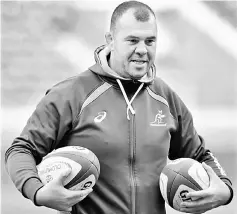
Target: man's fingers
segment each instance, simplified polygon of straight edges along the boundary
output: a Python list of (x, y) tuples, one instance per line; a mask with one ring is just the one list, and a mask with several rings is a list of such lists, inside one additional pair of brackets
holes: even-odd
[(180, 206), (186, 208), (191, 208), (203, 206), (203, 200), (201, 199), (199, 199), (195, 201), (183, 202), (181, 203)]
[(210, 209), (206, 210), (202, 208), (182, 208), (178, 211), (186, 213), (198, 214), (202, 214), (209, 210)]
[(83, 198), (83, 199), (94, 190), (91, 188), (87, 189), (78, 191), (71, 191), (72, 196), (75, 198), (81, 198), (79, 199)]
[(81, 190), (81, 192), (82, 196), (90, 194), (93, 190), (92, 188), (87, 188), (89, 189)]
[(187, 193), (186, 196), (188, 198), (194, 198), (196, 201), (197, 198), (201, 198), (208, 197), (209, 196), (209, 192), (206, 190), (201, 190), (199, 191), (195, 191)]
[(192, 213), (196, 214), (197, 213), (205, 213), (207, 211), (212, 209), (213, 208), (211, 204), (207, 204), (203, 202), (204, 201), (200, 199), (199, 201), (187, 202), (182, 202), (180, 206), (181, 207), (180, 210), (181, 212)]
[(70, 191), (70, 206), (74, 206), (77, 203), (81, 201), (87, 197), (89, 193), (90, 194), (93, 191), (91, 187), (90, 189), (75, 191)]

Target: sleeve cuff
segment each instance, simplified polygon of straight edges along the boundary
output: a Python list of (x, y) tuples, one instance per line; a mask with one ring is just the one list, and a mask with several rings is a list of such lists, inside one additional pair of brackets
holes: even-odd
[(224, 205), (225, 205), (229, 204), (232, 200), (233, 199), (233, 195), (234, 195), (232, 187), (228, 184), (226, 182), (226, 184), (230, 191), (230, 195), (231, 194), (229, 199), (228, 200)]
[(36, 206), (40, 206), (38, 205), (37, 205), (35, 200), (35, 196), (38, 190), (44, 186), (43, 184), (38, 178), (34, 177), (29, 179), (24, 183), (22, 191), (24, 197), (29, 198)]

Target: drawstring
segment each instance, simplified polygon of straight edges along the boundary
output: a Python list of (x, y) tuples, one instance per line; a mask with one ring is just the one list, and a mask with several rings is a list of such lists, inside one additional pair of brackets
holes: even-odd
[(118, 79), (115, 80), (117, 81), (119, 85), (125, 100), (127, 104), (127, 109), (130, 109), (131, 113), (134, 114), (135, 114), (135, 112), (131, 105), (131, 103), (129, 101), (123, 86), (120, 80)]
[(139, 92), (142, 88), (144, 84), (145, 83), (141, 83), (135, 94), (133, 96), (131, 100), (129, 102), (127, 95), (121, 82), (119, 79), (116, 79), (116, 81), (117, 81), (119, 85), (125, 100), (127, 104), (127, 119), (130, 120), (129, 113), (129, 109), (134, 116), (135, 112), (131, 104), (132, 104), (133, 101)]
[[(131, 104), (129, 105), (131, 105), (133, 101), (139, 92), (142, 88), (144, 84), (145, 83), (141, 83), (135, 94), (133, 96), (129, 103)], [(129, 109), (127, 106), (127, 116), (128, 120), (130, 120), (128, 111)], [(134, 113), (135, 115), (135, 110)]]

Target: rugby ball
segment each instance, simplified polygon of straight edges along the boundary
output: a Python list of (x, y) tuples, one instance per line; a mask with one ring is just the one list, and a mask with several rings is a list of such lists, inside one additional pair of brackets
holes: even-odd
[(67, 146), (55, 150), (50, 153), (46, 156), (45, 156), (41, 162), (37, 167), (39, 177), (44, 185), (58, 177), (60, 173), (61, 173), (67, 169), (71, 169), (71, 173), (68, 175), (63, 184), (65, 188), (72, 190), (81, 190), (93, 187), (98, 179), (100, 172), (100, 166), (99, 161), (95, 154), (90, 150), (86, 148), (77, 146)]
[(164, 167), (161, 173), (159, 181), (160, 185), (160, 190), (163, 197), (166, 203), (176, 210), (180, 211), (180, 206), (181, 202), (186, 201), (192, 201), (192, 199), (185, 196), (189, 192), (201, 190), (205, 189), (209, 187), (209, 177), (207, 173), (202, 164), (195, 160), (190, 158), (181, 158), (170, 162)]

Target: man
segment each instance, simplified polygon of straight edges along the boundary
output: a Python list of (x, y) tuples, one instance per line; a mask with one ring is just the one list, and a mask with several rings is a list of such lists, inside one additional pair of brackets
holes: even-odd
[[(155, 14), (146, 4), (135, 1), (121, 3), (112, 14), (110, 32), (106, 34), (107, 45), (98, 48), (95, 52), (96, 64), (77, 76), (61, 82), (48, 91), (30, 118), (21, 135), (15, 139), (12, 145), (6, 153), (7, 167), (10, 175), (16, 186), (24, 196), (30, 199), (37, 205), (51, 208), (62, 211), (70, 211), (74, 214), (112, 213), (121, 214), (131, 213), (148, 214), (165, 214), (165, 205), (159, 189), (159, 177), (162, 169), (167, 162), (167, 157), (174, 159), (182, 157), (189, 157), (207, 164), (203, 164), (210, 178), (210, 185), (207, 190), (189, 193), (188, 197), (195, 197), (194, 201), (183, 203), (181, 211), (191, 213), (202, 213), (213, 208), (229, 203), (233, 196), (231, 183), (210, 151), (205, 149), (203, 140), (196, 132), (193, 126), (191, 114), (180, 99), (161, 79), (157, 78), (154, 63), (157, 39), (157, 28)], [(88, 148), (94, 152), (100, 161), (101, 167), (100, 177), (93, 190), (71, 191), (64, 188), (62, 182), (70, 172), (66, 172), (57, 179), (43, 186), (37, 174), (36, 166), (46, 154), (58, 147), (76, 145)]]

